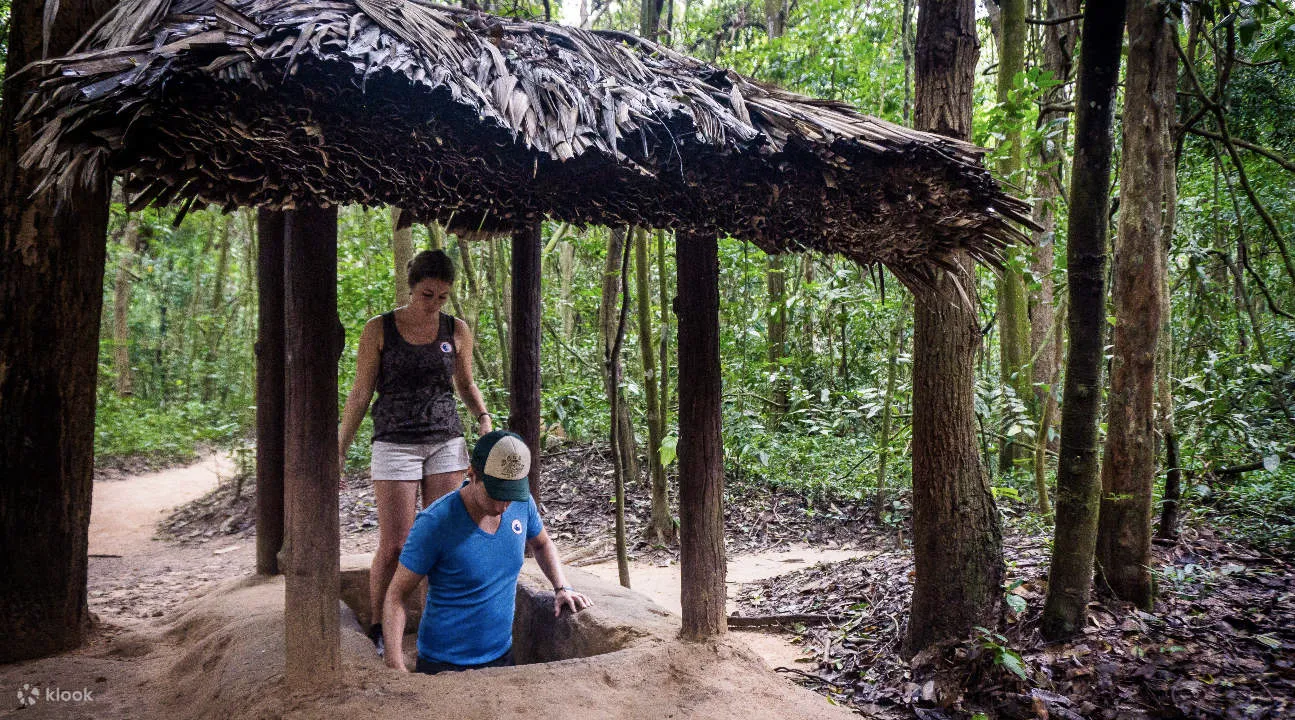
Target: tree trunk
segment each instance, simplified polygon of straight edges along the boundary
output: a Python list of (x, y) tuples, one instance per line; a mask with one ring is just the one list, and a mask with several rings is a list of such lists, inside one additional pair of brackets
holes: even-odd
[(257, 264), (258, 304), (258, 339), (256, 345), (256, 454), (257, 522), (256, 526), (257, 570), (258, 574), (273, 575), (281, 572), (278, 555), (284, 542), (284, 390), (285, 376), (284, 321), (284, 213), (261, 208), (258, 213), (258, 260)]
[(768, 32), (770, 38), (776, 38), (780, 37), (784, 34), (786, 25), (788, 4), (787, 0), (764, 0), (766, 20)]
[[(1028, 368), (1030, 332), (1025, 281), (1022, 272), (1009, 264), (999, 275), (997, 281), (998, 321), (1000, 329), (1000, 375), (1002, 386), (1012, 388), (1016, 397), (1026, 408), (1026, 415), (1035, 417), (1030, 373)], [(997, 71), (997, 100), (1001, 105), (1011, 102), (1015, 76), (1024, 70), (1025, 24), (1025, 0), (1001, 0), (1001, 35), (999, 65)], [(999, 163), (999, 174), (1008, 181), (1022, 186), (1018, 174), (1022, 172), (1023, 160), (1020, 112), (1013, 111), (1007, 118), (1008, 127), (1004, 141), (1008, 146), (1008, 155)], [(999, 455), (999, 473), (1011, 473), (1018, 462), (1029, 458), (1026, 446), (1005, 438), (1002, 443)], [(1010, 426), (1019, 419), (1006, 401), (1005, 426)]]
[(799, 256), (801, 289), (798, 296), (804, 299), (799, 308), (799, 320), (798, 325), (800, 337), (797, 343), (800, 357), (808, 359), (811, 364), (816, 358), (815, 308), (814, 299), (816, 293), (811, 292), (809, 288), (815, 281), (815, 256), (812, 252), (806, 251)]
[(661, 319), (660, 331), (659, 396), (660, 425), (663, 437), (669, 430), (670, 387), (670, 354), (669, 350), (670, 326), (669, 282), (670, 278), (667, 269), (668, 261), (664, 229), (656, 231), (658, 284)]
[(570, 241), (562, 241), (559, 245), (559, 268), (561, 280), (560, 294), (560, 302), (562, 325), (564, 339), (570, 341), (575, 333), (575, 317), (573, 295), (573, 283), (575, 268), (575, 247)]
[(286, 538), (285, 618), (286, 677), (288, 688), (332, 688), (341, 681), (339, 594), (340, 590), (337, 417), (337, 367), (345, 337), (337, 313), (337, 208), (302, 207), (284, 213), (285, 333), (285, 516)]
[(909, 296), (905, 295), (891, 328), (888, 342), (886, 387), (883, 402), (881, 434), (878, 443), (878, 466), (876, 480), (876, 493), (874, 503), (874, 518), (880, 522), (886, 501), (886, 479), (890, 450), (893, 403), (897, 381), (901, 341), (909, 310)]
[[(1035, 407), (1040, 409), (1037, 445), (1055, 450), (1055, 444), (1048, 441), (1048, 432), (1043, 428), (1056, 426), (1056, 407), (1054, 385), (1057, 380), (1061, 354), (1054, 347), (1063, 342), (1060, 333), (1052, 332), (1055, 316), (1055, 292), (1051, 277), (1055, 263), (1055, 238), (1056, 206), (1065, 186), (1065, 149), (1069, 126), (1069, 113), (1062, 109), (1041, 111), (1037, 123), (1038, 127), (1055, 135), (1039, 143), (1039, 169), (1034, 178), (1034, 220), (1043, 228), (1035, 234), (1035, 246), (1030, 254), (1030, 271), (1039, 281), (1039, 288), (1031, 290), (1029, 299), (1030, 329), (1031, 376)], [(1078, 21), (1044, 26), (1044, 66), (1061, 84), (1051, 89), (1045, 96), (1045, 106), (1060, 108), (1070, 102), (1069, 82), (1072, 78), (1074, 52), (1078, 37)], [(1069, 17), (1078, 13), (1079, 0), (1047, 0), (1046, 18)]]
[[(975, 297), (973, 264), (966, 254), (958, 251), (947, 258), (955, 269), (937, 279), (935, 287), (916, 290), (913, 383), (913, 536), (915, 579), (907, 645), (911, 653), (943, 640), (965, 638), (976, 626), (996, 628), (1002, 616), (1004, 569), (999, 518), (977, 450), (974, 411), (974, 361), (981, 338), (976, 316), (954, 284), (960, 282), (967, 298)], [(973, 0), (923, 0), (919, 7), (916, 43), (915, 128), (968, 140), (971, 128), (973, 76), (978, 53)]]
[[(1047, 479), (1049, 439), (1058, 407), (1056, 387), (1049, 386), (1044, 396), (1044, 400), (1040, 415), (1040, 423), (1035, 450), (1034, 478), (1039, 505), (1039, 511), (1043, 516), (1051, 518), (1053, 514)], [(1054, 327), (1041, 342), (1040, 352), (1051, 351), (1052, 357), (1045, 360), (1044, 364), (1049, 364), (1054, 368), (1059, 368), (1062, 362), (1064, 345), (1059, 338), (1061, 324), (1064, 320), (1064, 301), (1062, 307), (1057, 309), (1053, 314)], [(1039, 360), (1035, 359), (1035, 367), (1039, 365)]]
[(540, 476), (541, 392), (541, 373), (540, 362), (542, 301), (541, 290), (541, 225), (537, 222), (517, 229), (512, 236), (512, 327), (511, 338), (512, 372), (509, 399), (510, 408), (509, 427), (525, 440), (532, 453), (529, 479), (530, 491), (538, 505), (542, 501)]
[[(1164, 539), (1176, 539), (1178, 535), (1179, 507), (1181, 500), (1182, 478), (1179, 453), (1179, 442), (1174, 415), (1174, 402), (1171, 384), (1175, 354), (1172, 329), (1172, 301), (1169, 294), (1168, 256), (1172, 245), (1176, 221), (1177, 179), (1178, 154), (1174, 153), (1167, 157), (1165, 175), (1165, 217), (1162, 238), (1162, 255), (1167, 268), (1160, 275), (1163, 305), (1157, 363), (1158, 424), (1165, 444), (1166, 480), (1157, 537)], [(1177, 67), (1177, 57), (1174, 45), (1166, 42), (1166, 53), (1172, 56), (1169, 61), (1171, 67)]]
[(119, 258), (114, 288), (114, 323), (113, 336), (115, 380), (115, 390), (119, 397), (133, 396), (133, 375), (130, 361), (128, 320), (130, 304), (131, 282), (133, 278), (132, 270), (140, 242), (140, 225), (137, 213), (129, 213), (122, 241), (123, 247)]
[(223, 224), (218, 237), (218, 258), (209, 303), (204, 315), (204, 330), (203, 334), (204, 354), (201, 397), (204, 403), (210, 402), (217, 390), (216, 363), (220, 360), (219, 346), (229, 317), (226, 309), (224, 290), (228, 275), (231, 239), (234, 217), (232, 213), (222, 217)]
[(412, 221), (412, 215), (393, 206), (390, 210), (391, 215), (393, 264), (395, 289), (395, 302), (398, 307), (408, 304), (411, 290), (408, 283), (408, 266), (413, 256)]
[(1169, 153), (1169, 123), (1174, 107), (1175, 74), (1164, 47), (1174, 41), (1165, 6), (1159, 2), (1134, 3), (1128, 15), (1129, 52), (1124, 110), (1120, 216), (1116, 237), (1112, 295), (1116, 320), (1113, 349), (1096, 557), (1102, 581), (1117, 596), (1149, 611), (1154, 601), (1150, 562), (1152, 499), (1157, 463), (1155, 423), (1156, 355), (1162, 322), (1165, 263), (1163, 242), (1166, 160)]
[(625, 519), (626, 497), (625, 491), (627, 468), (624, 454), (614, 450), (625, 446), (622, 424), (618, 420), (622, 414), (623, 399), (620, 392), (622, 376), (621, 353), (625, 332), (629, 301), (627, 289), (628, 281), (629, 253), (622, 247), (619, 284), (622, 289), (620, 309), (616, 316), (614, 334), (604, 358), (606, 373), (609, 379), (608, 401), (611, 409), (610, 440), (613, 451), (614, 466), (615, 540), (619, 581), (623, 587), (630, 588), (627, 534)]
[(771, 255), (767, 257), (768, 335), (767, 358), (769, 366), (769, 373), (775, 377), (770, 388), (771, 405), (768, 409), (775, 428), (788, 409), (788, 380), (785, 376), (785, 366), (787, 322), (784, 259), (782, 255)]
[(648, 230), (640, 228), (635, 232), (635, 267), (639, 342), (647, 404), (648, 448), (647, 452), (651, 490), (650, 520), (644, 533), (651, 543), (665, 545), (674, 542), (674, 523), (669, 509), (668, 487), (660, 453), (663, 434), (661, 420), (656, 351), (651, 325), (651, 288), (648, 252)]
[(677, 235), (676, 251), (679, 376), (679, 486), (682, 635), (685, 639), (700, 640), (726, 632), (726, 605), (723, 497), (723, 454), (719, 336), (718, 250), (716, 237), (680, 231)]
[(504, 301), (500, 268), (502, 260), (498, 240), (492, 237), (488, 241), (488, 255), (486, 263), (486, 281), (491, 293), (493, 323), (500, 349), (500, 361), (499, 365), (503, 378), (511, 378), (512, 374), (507, 325), (511, 321), (504, 317), (511, 303)]
[[(621, 292), (628, 291), (621, 286), (621, 267), (626, 251), (626, 230), (622, 228), (612, 228), (609, 233), (608, 249), (604, 268), (599, 316), (600, 320), (600, 354), (604, 361), (604, 389), (610, 405), (613, 392), (620, 393), (620, 388), (607, 370), (606, 360), (610, 355), (614, 343), (618, 318), (617, 299)], [(640, 477), (635, 438), (628, 407), (624, 402), (617, 402), (616, 407), (617, 412), (610, 420), (618, 424), (618, 446), (612, 449), (619, 457), (628, 479), (635, 481)]]
[[(61, 202), (49, 194), (32, 197), (37, 178), (18, 167), (18, 158), (30, 147), (31, 131), (15, 127), (15, 115), (41, 77), (37, 71), (16, 76), (18, 70), (41, 57), (43, 1), (15, 0), (11, 5), (7, 62), (8, 74), (0, 104), (0, 304), (0, 450), (0, 576), (0, 614), (6, 626), (0, 637), (0, 663), (50, 655), (80, 645), (89, 621), (86, 592), (88, 531), (91, 499), (98, 343), (101, 318), (110, 184), (106, 175), (87, 178), (87, 184), (70, 192)], [(104, 2), (66, 3), (50, 25), (49, 54), (65, 53), (109, 4)]]
[(1098, 473), (1097, 422), (1102, 384), (1101, 367), (1105, 322), (1105, 274), (1112, 144), (1111, 128), (1122, 46), (1125, 5), (1123, 0), (1085, 4), (1083, 23), (1083, 42), (1079, 61), (1075, 153), (1069, 203), (1068, 251), (1068, 325), (1070, 344), (1063, 394), (1057, 479), (1056, 528), (1048, 588), (1041, 628), (1046, 637), (1059, 640), (1083, 629), (1091, 587), (1101, 485)]
[(912, 61), (913, 49), (912, 30), (913, 0), (903, 0), (901, 11), (901, 50), (904, 67), (902, 119), (905, 125), (910, 123), (912, 110)]

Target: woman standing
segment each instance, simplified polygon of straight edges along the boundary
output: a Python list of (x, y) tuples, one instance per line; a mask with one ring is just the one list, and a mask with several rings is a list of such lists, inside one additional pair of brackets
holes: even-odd
[(382, 654), (381, 607), (417, 510), (416, 495), (421, 486), (423, 507), (460, 486), (469, 463), (463, 429), (454, 396), (456, 391), (478, 423), (480, 435), (492, 431), (492, 419), (472, 375), (473, 336), (465, 322), (442, 312), (452, 290), (456, 272), (452, 261), (442, 250), (419, 252), (408, 265), (409, 303), (366, 322), (359, 343), (355, 381), (345, 403), (339, 435), (340, 466), (376, 391), (379, 395), (373, 406), (374, 427), (371, 470), (378, 514), (379, 544), (373, 559), (370, 577), (370, 609), (373, 617), (369, 635)]

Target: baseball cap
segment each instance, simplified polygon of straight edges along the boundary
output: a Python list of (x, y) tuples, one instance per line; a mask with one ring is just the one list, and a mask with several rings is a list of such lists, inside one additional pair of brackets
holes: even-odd
[(475, 444), (471, 459), (473, 467), (481, 477), (487, 493), (492, 499), (502, 501), (526, 501), (530, 498), (528, 475), (531, 463), (530, 451), (524, 440), (516, 433), (500, 430), (495, 430), (479, 438)]

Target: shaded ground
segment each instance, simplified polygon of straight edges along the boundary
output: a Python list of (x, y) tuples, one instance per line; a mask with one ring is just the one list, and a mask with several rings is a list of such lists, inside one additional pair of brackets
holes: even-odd
[[(1189, 528), (1176, 546), (1155, 548), (1162, 596), (1154, 612), (1144, 613), (1101, 599), (1090, 608), (1090, 624), (1081, 638), (1049, 646), (1036, 629), (1046, 589), (1047, 536), (1012, 534), (1006, 538), (1011, 611), (1002, 636), (985, 634), (970, 643), (906, 660), (900, 654), (911, 590), (911, 557), (899, 528), (874, 525), (865, 505), (841, 501), (811, 503), (784, 490), (730, 485), (726, 505), (731, 581), (778, 575), (742, 587), (730, 609), (764, 628), (765, 635), (745, 637), (770, 645), (760, 652), (791, 678), (861, 712), (882, 717), (931, 719), (967, 717), (979, 709), (992, 717), (1123, 718), (1156, 717), (1295, 718), (1295, 580), (1290, 561), (1223, 540), (1204, 528)], [(176, 602), (186, 585), (251, 565), (254, 489), (246, 486), (237, 500), (229, 482), (212, 495), (186, 506), (163, 524), (163, 533), (181, 543), (167, 561), (183, 557), (183, 567), (159, 566), (125, 575), (116, 590), (155, 614), (159, 603)], [(614, 577), (612, 482), (609, 457), (592, 447), (575, 447), (545, 457), (545, 513), (549, 531), (564, 548), (571, 565), (586, 565), (604, 577)], [(370, 551), (375, 543), (376, 518), (369, 481), (353, 476), (341, 498), (344, 553)], [(635, 540), (630, 551), (635, 588), (651, 594), (658, 579), (663, 593), (677, 584), (677, 551)], [(851, 551), (859, 557), (789, 573), (802, 565), (778, 567), (780, 550), (803, 552), (806, 545)], [(647, 487), (630, 485), (629, 537), (641, 539), (647, 510)], [(100, 612), (105, 602), (93, 594), (109, 560), (92, 559), (92, 608)], [(795, 659), (787, 651), (786, 638), (800, 644), (804, 656)], [(748, 560), (756, 574), (743, 576)]]
[[(870, 511), (866, 504), (841, 500), (817, 503), (787, 490), (755, 485), (732, 485), (726, 489), (726, 549), (733, 555), (797, 545), (812, 545), (827, 549), (856, 549), (894, 543), (893, 529), (877, 527), (870, 518)], [(565, 547), (582, 549), (567, 560), (586, 565), (614, 557), (613, 471), (610, 456), (599, 446), (578, 446), (543, 455), (544, 488), (542, 501), (546, 526), (551, 536)], [(159, 526), (159, 537), (185, 544), (198, 544), (227, 539), (245, 539), (254, 536), (255, 484), (249, 480), (240, 487), (229, 481), (214, 493), (179, 509)], [(371, 550), (378, 518), (367, 471), (347, 476), (347, 487), (340, 497), (341, 531), (360, 550)], [(677, 548), (652, 547), (643, 537), (649, 512), (649, 487), (640, 481), (627, 487), (627, 535), (631, 540), (630, 557), (653, 563), (677, 557)]]
[(1046, 588), (1047, 538), (1008, 536), (1006, 545), (1013, 610), (1002, 636), (984, 634), (968, 646), (920, 655), (909, 664), (899, 655), (911, 592), (911, 554), (885, 551), (871, 558), (824, 565), (746, 586), (738, 599), (744, 613), (758, 615), (818, 615), (827, 619), (822, 625), (794, 628), (807, 656), (800, 668), (784, 670), (804, 684), (869, 714), (898, 718), (964, 717), (978, 709), (1000, 717), (1171, 718), (1295, 718), (1295, 576), (1288, 561), (1219, 540), (1207, 529), (1189, 530), (1177, 546), (1155, 548), (1161, 596), (1153, 613), (1146, 613), (1114, 600), (1098, 600), (1090, 606), (1090, 622), (1081, 636), (1067, 643), (1047, 644), (1037, 630)]
[[(226, 477), (217, 490), (182, 507), (162, 524), (168, 536), (181, 541), (158, 542), (151, 518), (176, 496), (197, 494), (217, 480), (196, 475), (209, 470), (200, 465), (172, 471), (176, 486), (159, 493), (151, 476), (96, 483), (96, 497), (134, 492), (131, 512), (116, 518), (121, 554), (101, 554), (91, 559), (90, 604), (97, 621), (84, 647), (55, 657), (0, 666), (0, 684), (8, 693), (3, 709), (24, 718), (319, 718), (389, 715), (419, 717), (454, 697), (456, 718), (546, 717), (693, 718), (700, 720), (812, 719), (849, 716), (770, 672), (758, 656), (731, 638), (709, 643), (685, 643), (678, 640), (678, 618), (640, 596), (574, 568), (567, 575), (598, 603), (571, 620), (578, 624), (619, 622), (630, 645), (609, 654), (554, 663), (440, 676), (401, 675), (383, 667), (357, 623), (343, 615), (342, 642), (344, 671), (342, 684), (316, 693), (287, 688), (283, 676), (283, 579), (248, 576), (254, 564), (253, 530), (242, 523), (251, 498)], [(350, 552), (374, 531), (362, 528), (343, 537), (343, 552)], [(362, 518), (365, 488), (355, 487), (346, 503)], [(547, 581), (536, 575), (530, 582), (547, 594)], [(98, 505), (111, 515), (125, 503)], [(93, 523), (92, 538), (106, 526)]]

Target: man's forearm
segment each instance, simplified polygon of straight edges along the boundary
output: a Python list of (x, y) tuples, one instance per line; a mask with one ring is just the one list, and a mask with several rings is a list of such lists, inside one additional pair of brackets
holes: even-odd
[(389, 592), (384, 602), (382, 619), (383, 623), (384, 657), (386, 665), (396, 670), (409, 671), (404, 662), (403, 649), (403, 639), (406, 620), (406, 612), (402, 598), (395, 596)]
[(549, 541), (536, 549), (535, 554), (536, 561), (544, 575), (548, 578), (555, 590), (568, 584), (562, 568), (555, 544)]

